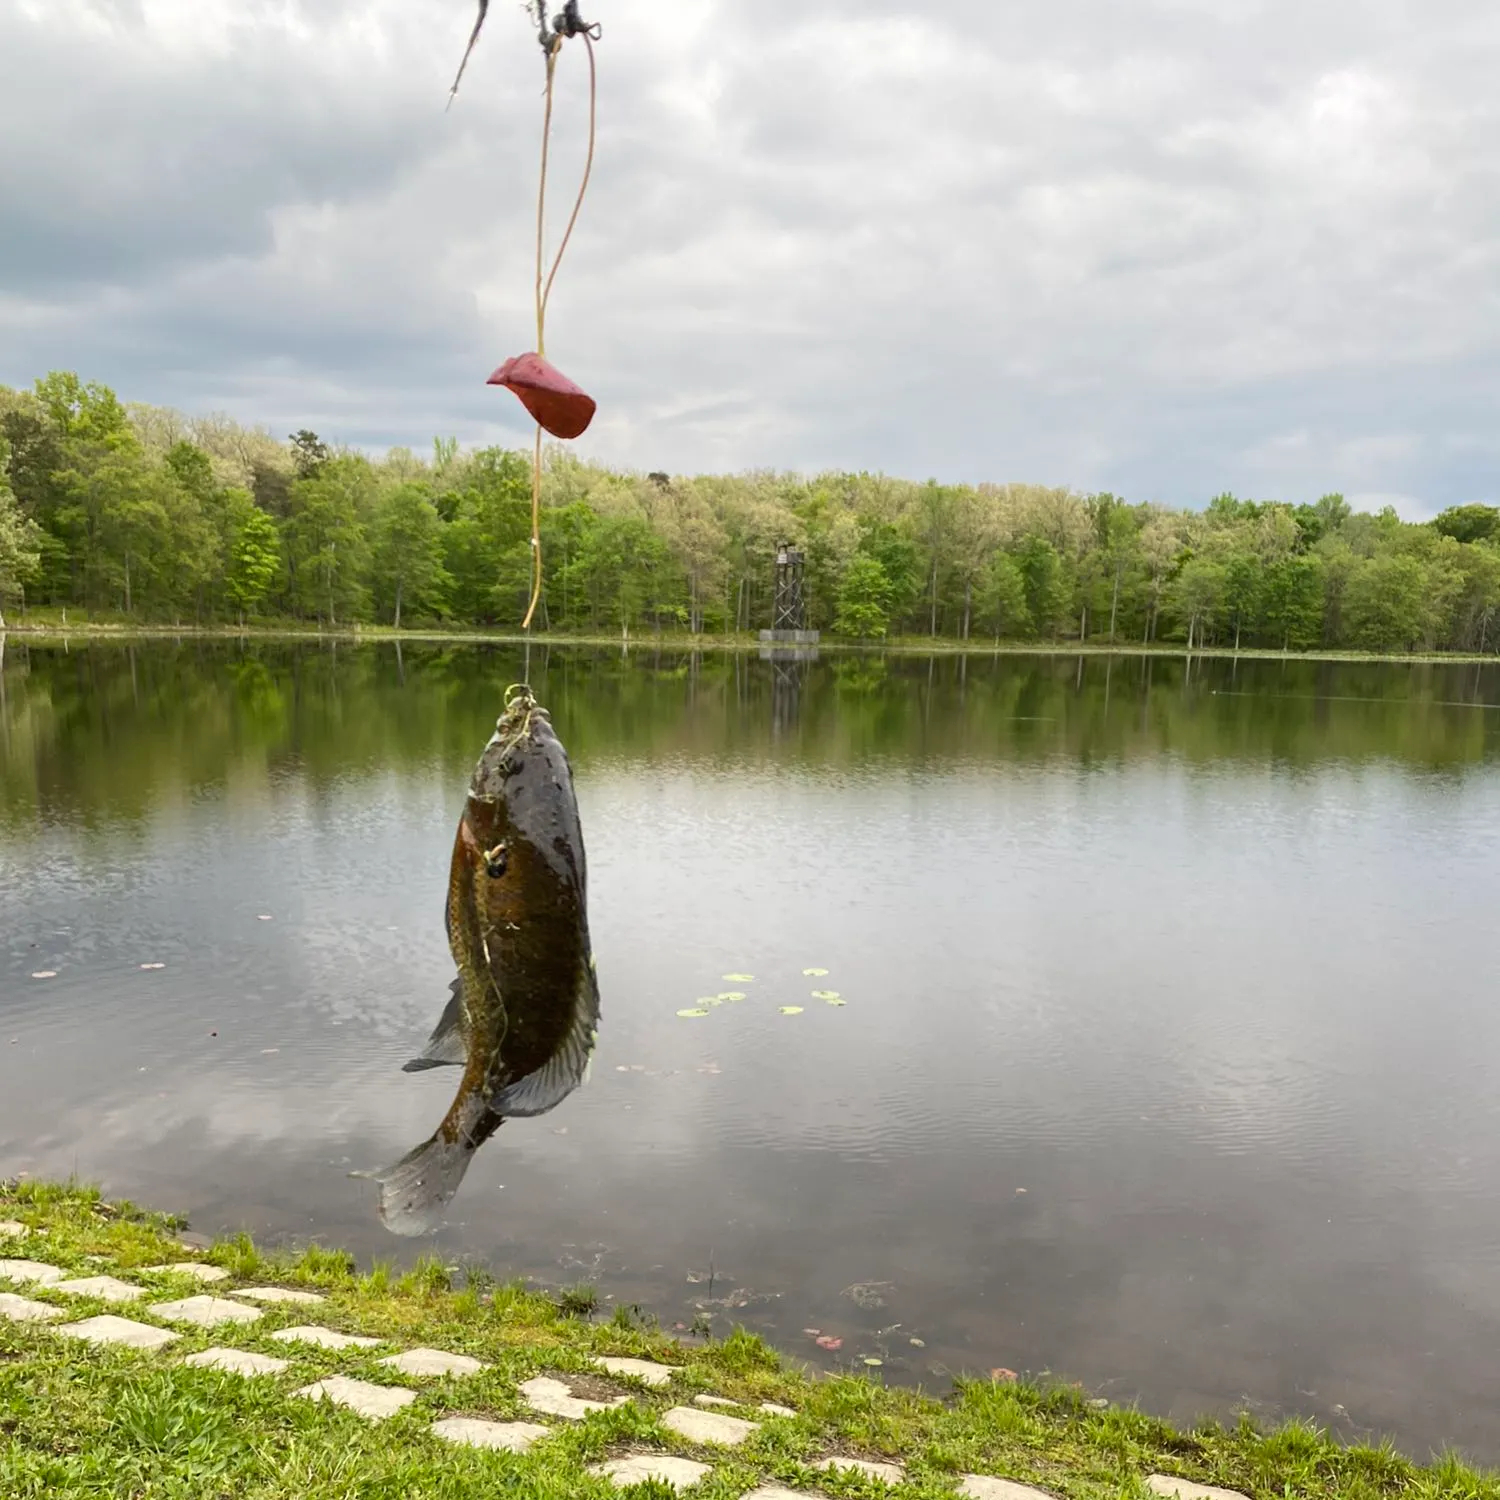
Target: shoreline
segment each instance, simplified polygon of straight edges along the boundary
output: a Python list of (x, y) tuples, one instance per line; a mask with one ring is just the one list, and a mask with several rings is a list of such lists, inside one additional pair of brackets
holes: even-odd
[(545, 1500), (605, 1494), (649, 1476), (671, 1489), (701, 1484), (704, 1500), (906, 1496), (914, 1500), (1107, 1500), (1150, 1495), (1206, 1500), (1291, 1496), (1306, 1500), (1500, 1500), (1500, 1476), (1485, 1476), (1448, 1456), (1420, 1466), (1387, 1446), (1344, 1445), (1296, 1419), (1274, 1430), (1206, 1422), (1186, 1431), (1061, 1383), (1028, 1383), (1005, 1371), (956, 1380), (951, 1398), (883, 1384), (876, 1369), (811, 1374), (741, 1329), (722, 1339), (686, 1343), (633, 1307), (596, 1319), (597, 1298), (584, 1286), (553, 1295), (428, 1257), (402, 1275), (378, 1263), (362, 1272), (343, 1250), (259, 1251), (245, 1234), (213, 1242), (184, 1237), (184, 1222), (105, 1200), (91, 1188), (25, 1180), (0, 1183), (0, 1474), (9, 1498), (97, 1496), (128, 1474), (128, 1494), (247, 1494), (341, 1500), (354, 1493), (454, 1497), (505, 1491)]
[[(498, 645), (619, 650), (623, 654), (645, 651), (679, 654), (757, 654), (763, 647), (759, 638), (669, 632), (642, 634), (625, 639), (615, 635), (539, 633), (529, 636), (514, 630), (430, 629), (399, 630), (384, 626), (351, 626), (325, 630), (288, 625), (240, 626), (163, 625), (144, 622), (34, 622), (10, 620), (0, 632), (0, 640), (13, 636), (48, 644), (74, 641), (225, 640), (316, 643), (323, 642)], [(1500, 665), (1500, 653), (1419, 652), (1405, 653), (1367, 653), (1344, 650), (1281, 651), (1269, 648), (1192, 647), (1177, 643), (1148, 644), (1066, 641), (1007, 641), (981, 643), (948, 638), (903, 637), (882, 641), (823, 640), (813, 650), (821, 654), (861, 656), (882, 655), (976, 657), (1031, 656), (1294, 662), (1385, 665)]]

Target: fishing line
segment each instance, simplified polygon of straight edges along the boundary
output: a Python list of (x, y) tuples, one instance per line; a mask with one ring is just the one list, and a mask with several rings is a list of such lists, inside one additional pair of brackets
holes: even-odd
[[(600, 27), (580, 22), (577, 13), (577, 0), (571, 0), (554, 26), (558, 28), (546, 48), (546, 82), (537, 209), (535, 296), (538, 355), (545, 358), (545, 318), (551, 291), (580, 213), (590, 181), (595, 152), (597, 129), (597, 63), (593, 44)], [(589, 59), (589, 114), (586, 161), (580, 185), (562, 240), (544, 281), (545, 249), (545, 214), (551, 127), (554, 105), (556, 60), (566, 36), (582, 35)], [(542, 462), (542, 425), (536, 424), (533, 458), (531, 556), (532, 560), (532, 592), (522, 627), (528, 639), (532, 620), (542, 592), (543, 578), (540, 521)]]

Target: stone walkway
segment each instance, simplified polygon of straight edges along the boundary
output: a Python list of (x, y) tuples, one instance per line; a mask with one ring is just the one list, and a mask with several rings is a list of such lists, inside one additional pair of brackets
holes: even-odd
[[(84, 1298), (132, 1308), (168, 1322), (199, 1329), (253, 1325), (262, 1318), (264, 1308), (290, 1304), (312, 1307), (327, 1301), (319, 1294), (275, 1286), (222, 1287), (232, 1277), (223, 1269), (194, 1261), (147, 1268), (148, 1274), (174, 1274), (223, 1291), (154, 1301), (148, 1289), (108, 1274), (78, 1278), (43, 1261), (0, 1259), (0, 1282), (49, 1296)], [(96, 1345), (160, 1352), (183, 1336), (175, 1331), (111, 1313), (66, 1323), (67, 1307), (0, 1288), (0, 1319)], [(675, 1405), (660, 1415), (660, 1427), (703, 1450), (738, 1447), (754, 1436), (766, 1420), (795, 1419), (794, 1409), (762, 1402), (751, 1417), (741, 1404), (719, 1396), (699, 1394), (690, 1405)], [(334, 1374), (290, 1392), (292, 1398), (331, 1403), (372, 1422), (387, 1419), (417, 1400), (417, 1390)], [(712, 1463), (656, 1452), (627, 1453), (588, 1470), (622, 1488), (656, 1479), (679, 1491), (688, 1490), (712, 1473)], [(538, 1422), (501, 1422), (447, 1415), (431, 1424), (432, 1435), (448, 1443), (523, 1453), (558, 1429)], [(569, 1423), (630, 1403), (628, 1394), (606, 1401), (575, 1395), (567, 1379), (539, 1376), (519, 1384), (518, 1392), (535, 1414)], [(465, 1379), (491, 1367), (460, 1353), (420, 1347), (380, 1357), (376, 1365), (413, 1379)], [(183, 1365), (220, 1370), (249, 1378), (275, 1378), (290, 1369), (289, 1361), (224, 1345), (182, 1358)], [(269, 1336), (281, 1342), (328, 1350), (373, 1349), (388, 1341), (307, 1325), (276, 1330)], [(680, 1372), (674, 1367), (636, 1358), (603, 1356), (592, 1361), (603, 1372), (650, 1389), (667, 1389)], [(1054, 1500), (1046, 1492), (995, 1476), (959, 1475), (958, 1493), (970, 1500)], [(894, 1488), (906, 1481), (901, 1464), (834, 1454), (808, 1464), (813, 1470), (856, 1472)], [(1154, 1474), (1146, 1486), (1164, 1500), (1246, 1500), (1243, 1495)], [(817, 1500), (817, 1492), (766, 1485), (752, 1491), (742, 1500)], [(0, 1221), (0, 1241), (26, 1234), (25, 1226)]]

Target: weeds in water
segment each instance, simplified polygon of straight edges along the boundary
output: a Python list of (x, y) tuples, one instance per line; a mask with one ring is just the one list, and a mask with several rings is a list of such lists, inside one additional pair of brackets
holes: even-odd
[(558, 1294), (558, 1304), (562, 1312), (567, 1316), (577, 1318), (587, 1318), (597, 1311), (599, 1304), (599, 1293), (597, 1287), (589, 1283), (578, 1283), (572, 1286), (561, 1289)]

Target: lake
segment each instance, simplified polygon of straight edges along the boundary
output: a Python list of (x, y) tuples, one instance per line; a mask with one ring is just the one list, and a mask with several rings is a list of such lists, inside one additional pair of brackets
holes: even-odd
[(444, 1229), (426, 1243), (393, 1239), (377, 1222), (374, 1185), (349, 1174), (386, 1165), (430, 1133), (452, 1098), (455, 1073), (402, 1074), (438, 1017), (452, 972), (441, 923), (447, 864), (467, 779), (522, 657), (500, 646), (209, 641), (25, 644), (10, 638), (0, 679), (0, 1173), (76, 1174), (215, 1232), (244, 1229), (273, 1242), (320, 1240), (399, 1262), (425, 1250), (558, 1286), (585, 1281), (675, 1328), (749, 1326), (806, 1361), (944, 1389), (958, 1371), (1044, 1371), (1172, 1417), (1307, 1414), (1348, 1436), (1387, 1432), (1420, 1457), (1444, 1443), (1500, 1463), (1500, 1025), (1493, 930), (1500, 905), (1500, 667), (1086, 657), (833, 655), (797, 667), (733, 655), (533, 647), (529, 678), (572, 756), (589, 858), (590, 914), (605, 1013), (591, 1082), (548, 1116), (511, 1122), (478, 1155)]

